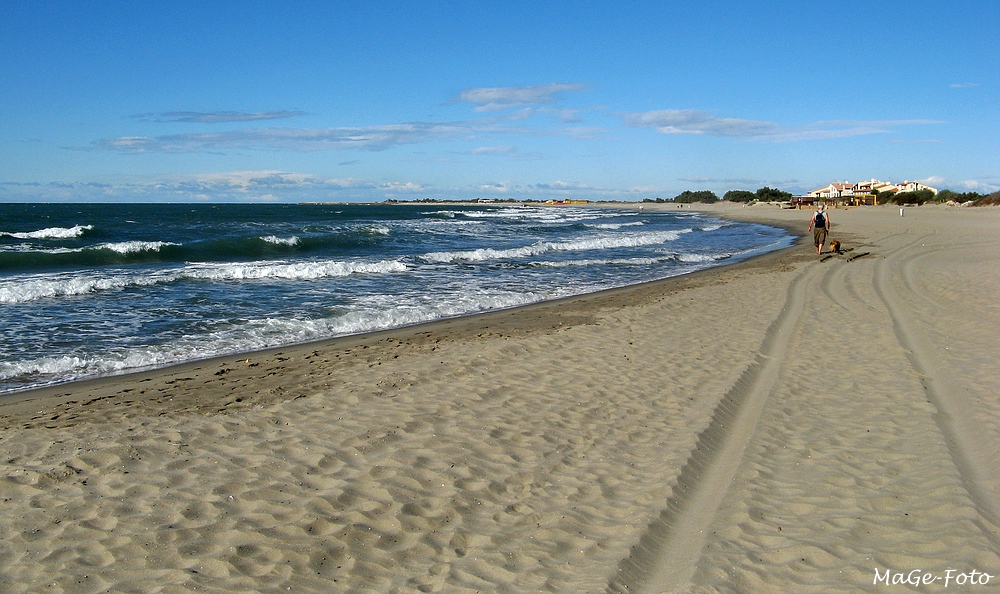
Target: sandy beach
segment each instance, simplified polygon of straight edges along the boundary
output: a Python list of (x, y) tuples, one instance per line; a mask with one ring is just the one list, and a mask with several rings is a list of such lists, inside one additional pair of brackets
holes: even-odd
[[(1000, 582), (1000, 338), (1000, 273), (1000, 208), (916, 207), (833, 209), (831, 234), (846, 251), (816, 256), (810, 237), (791, 248), (735, 265), (624, 289), (398, 330), (205, 361), (151, 372), (57, 386), (0, 400), (0, 592), (717, 592), (996, 591)], [(806, 231), (810, 211), (722, 204), (694, 207), (715, 215)]]

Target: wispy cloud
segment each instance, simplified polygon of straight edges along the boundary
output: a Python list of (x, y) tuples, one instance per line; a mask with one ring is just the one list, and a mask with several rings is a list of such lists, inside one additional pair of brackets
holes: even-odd
[(145, 121), (168, 123), (178, 122), (183, 123), (224, 123), (245, 122), (291, 118), (306, 115), (303, 111), (294, 110), (286, 111), (252, 112), (220, 111), (209, 112), (175, 111), (156, 113), (148, 113), (133, 115), (133, 119)]
[(786, 187), (800, 183), (798, 179), (770, 180), (764, 180), (753, 178), (721, 178), (702, 176), (685, 176), (677, 179), (680, 181), (697, 184), (726, 184), (732, 186), (755, 189), (762, 186)]
[(995, 192), (1000, 191), (1000, 178), (996, 178), (992, 179), (977, 179), (965, 180), (958, 182), (957, 187), (966, 191), (974, 191), (983, 194), (989, 194)]
[(188, 153), (239, 149), (254, 150), (285, 150), (308, 152), (334, 149), (380, 151), (394, 146), (474, 135), (489, 130), (489, 122), (426, 123), (418, 122), (380, 126), (324, 128), (315, 129), (301, 128), (272, 128), (239, 130), (210, 133), (189, 133), (159, 136), (128, 136), (94, 141), (91, 146), (82, 149), (138, 154), (143, 153)]
[[(487, 136), (506, 135), (567, 135), (579, 138), (591, 138), (602, 131), (579, 126), (581, 110), (552, 106), (562, 95), (584, 89), (583, 83), (554, 83), (540, 85), (515, 87), (469, 88), (453, 101), (473, 104), (473, 112), (509, 111), (501, 114), (462, 121), (440, 122), (415, 122), (355, 127), (304, 128), (286, 127), (250, 128), (158, 135), (132, 135), (94, 140), (87, 146), (66, 147), (74, 150), (115, 152), (129, 154), (170, 153), (217, 153), (236, 150), (283, 151), (309, 152), (328, 150), (351, 150), (380, 151), (402, 145), (452, 140), (479, 140)], [(284, 119), (306, 115), (304, 111), (293, 110), (260, 112), (219, 111), (175, 111), (137, 114), (132, 119), (163, 123), (245, 123)], [(539, 116), (551, 116), (554, 123), (537, 124)], [(537, 123), (521, 124), (535, 118)]]
[(566, 198), (635, 200), (655, 196), (660, 190), (656, 188), (641, 187), (625, 188), (608, 188), (575, 182), (558, 181), (520, 184), (505, 181), (486, 183), (467, 190), (484, 194), (503, 195), (514, 195), (525, 198), (546, 199), (555, 197)]
[(913, 126), (936, 125), (946, 123), (940, 120), (922, 119), (909, 119), (905, 120), (837, 120), (821, 121), (809, 124), (796, 128), (787, 128), (782, 130), (768, 139), (776, 141), (798, 141), (831, 139), (890, 133), (901, 127)]
[(471, 154), (476, 155), (498, 155), (509, 156), (517, 154), (517, 150), (516, 147), (508, 145), (504, 145), (502, 146), (483, 146), (472, 149)]
[(958, 89), (978, 87), (979, 83), (964, 82), (966, 83), (956, 83), (949, 85), (951, 89), (952, 88)]
[(26, 200), (120, 200), (124, 201), (149, 200), (168, 202), (198, 200), (224, 201), (323, 200), (354, 200), (387, 197), (418, 185), (411, 182), (376, 183), (370, 180), (351, 178), (333, 178), (304, 173), (273, 170), (245, 170), (186, 175), (164, 176), (139, 181), (126, 179), (118, 180), (113, 183), (98, 183), (54, 182), (20, 190), (19, 195)]
[(627, 126), (641, 128), (652, 128), (663, 134), (689, 134), (719, 136), (751, 137), (777, 133), (780, 129), (777, 125), (770, 122), (733, 118), (719, 118), (706, 111), (687, 109), (683, 110), (667, 109), (640, 113), (626, 113), (623, 117)]
[(456, 154), (470, 155), (478, 157), (487, 157), (502, 158), (517, 161), (534, 161), (546, 159), (544, 155), (536, 152), (522, 153), (516, 146), (510, 145), (500, 145), (496, 146), (480, 146), (466, 152)]
[(472, 186), (432, 186), (413, 180), (402, 179), (377, 181), (350, 177), (336, 178), (304, 173), (275, 170), (245, 170), (169, 176), (140, 180), (119, 179), (113, 183), (83, 182), (0, 182), (0, 195), (26, 201), (139, 201), (188, 202), (194, 200), (230, 202), (301, 201), (375, 201), (393, 198), (411, 199), (425, 197), (465, 200), (488, 194), (505, 194), (544, 199), (556, 196), (595, 199), (639, 199), (655, 195), (656, 190), (647, 188), (607, 188), (572, 182), (556, 181), (525, 184), (504, 181), (483, 183)]
[(707, 111), (688, 109), (682, 110), (669, 109), (638, 113), (627, 113), (622, 116), (626, 126), (638, 128), (651, 128), (662, 134), (681, 134), (744, 138), (750, 140), (797, 141), (841, 138), (890, 132), (897, 126), (939, 124), (944, 122), (933, 120), (896, 120), (874, 121), (834, 120), (817, 122), (797, 127), (785, 127), (773, 122), (736, 118), (718, 117)]
[(565, 125), (549, 126), (535, 126), (521, 123), (547, 111), (534, 109), (522, 109), (514, 113), (469, 120), (445, 122), (416, 122), (358, 127), (306, 128), (253, 128), (213, 132), (186, 133), (156, 136), (125, 136), (94, 141), (88, 146), (66, 148), (88, 151), (107, 151), (131, 154), (219, 152), (230, 150), (263, 150), (309, 152), (328, 150), (351, 150), (382, 151), (396, 146), (448, 140), (478, 140), (488, 136), (507, 135), (566, 135), (578, 138), (591, 138), (600, 133), (599, 129)]
[(555, 103), (562, 94), (583, 91), (587, 86), (581, 83), (552, 83), (540, 85), (511, 87), (487, 87), (466, 89), (460, 93), (456, 101), (470, 103), (476, 106), (473, 111), (480, 112), (490, 112)]

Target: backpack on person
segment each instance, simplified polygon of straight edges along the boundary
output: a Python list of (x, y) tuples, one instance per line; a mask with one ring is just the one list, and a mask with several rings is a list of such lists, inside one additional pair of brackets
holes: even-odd
[(814, 222), (814, 226), (817, 228), (825, 228), (825, 217), (822, 211), (816, 211)]

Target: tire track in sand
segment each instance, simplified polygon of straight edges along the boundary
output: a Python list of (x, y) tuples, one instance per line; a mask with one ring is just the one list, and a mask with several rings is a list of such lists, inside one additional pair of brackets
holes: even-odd
[(755, 360), (718, 403), (707, 425), (699, 434), (689, 458), (679, 473), (666, 507), (648, 527), (628, 556), (619, 563), (617, 574), (610, 579), (607, 588), (609, 593), (674, 591), (690, 581), (705, 540), (705, 531), (719, 506), (734, 475), (769, 395), (777, 382), (790, 340), (803, 314), (807, 292), (804, 285), (811, 283), (825, 270), (825, 266), (808, 266), (789, 286), (784, 307), (768, 329)]
[[(897, 339), (915, 371), (919, 374), (927, 398), (938, 411), (934, 417), (943, 435), (965, 486), (981, 514), (994, 523), (1000, 523), (1000, 446), (980, 424), (969, 404), (966, 391), (934, 354), (934, 344), (912, 319), (913, 311), (894, 286), (890, 274), (892, 260), (905, 260), (897, 268), (906, 272), (905, 259), (915, 257), (909, 250), (926, 238), (921, 236), (905, 247), (893, 251), (875, 266), (874, 290), (889, 312)], [(913, 292), (912, 297), (920, 297), (919, 293)], [(904, 275), (904, 287), (908, 284)]]

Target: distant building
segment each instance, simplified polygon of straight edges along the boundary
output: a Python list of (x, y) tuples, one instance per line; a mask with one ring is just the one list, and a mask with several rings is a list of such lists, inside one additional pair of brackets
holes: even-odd
[(873, 205), (878, 204), (878, 196), (900, 192), (910, 192), (922, 190), (930, 190), (936, 194), (939, 190), (918, 182), (912, 182), (908, 181), (896, 184), (881, 181), (873, 179), (855, 183), (847, 182), (835, 182), (807, 193), (807, 197), (816, 200), (832, 201), (856, 205)]
[(931, 190), (935, 195), (938, 193), (938, 189), (926, 185), (919, 182), (913, 182), (907, 181), (896, 185), (899, 192), (912, 192), (924, 190)]
[(854, 184), (847, 182), (840, 183), (835, 182), (825, 186), (808, 192), (807, 196), (814, 199), (835, 200), (853, 195), (853, 190)]

